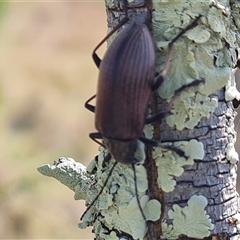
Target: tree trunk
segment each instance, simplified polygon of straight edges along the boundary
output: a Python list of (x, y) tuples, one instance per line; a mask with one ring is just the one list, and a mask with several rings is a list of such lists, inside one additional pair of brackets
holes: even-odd
[[(174, 98), (170, 114), (159, 124), (148, 125), (144, 128), (146, 136), (183, 150), (187, 158), (179, 156), (177, 153), (158, 147), (147, 149), (147, 157), (143, 165), (136, 166), (138, 194), (142, 208), (147, 219), (147, 224), (143, 219), (138, 207), (134, 183), (134, 175), (131, 166), (117, 164), (103, 192), (92, 208), (88, 211), (79, 227), (84, 228), (92, 224), (97, 239), (172, 239), (185, 240), (195, 239), (230, 240), (239, 239), (240, 217), (238, 212), (239, 200), (236, 190), (236, 165), (238, 161), (238, 156), (234, 148), (236, 137), (233, 121), (236, 114), (231, 101), (235, 98), (239, 100), (239, 94), (236, 90), (232, 71), (237, 61), (237, 42), (236, 38), (237, 32), (240, 28), (239, 17), (240, 4), (236, 1), (223, 1), (219, 3), (212, 1), (167, 1), (133, 0), (128, 6), (130, 21), (143, 22), (148, 21), (156, 48), (156, 72), (162, 72), (165, 63), (168, 50), (168, 43), (184, 28), (196, 18), (199, 14), (203, 15), (196, 27), (186, 33), (174, 44), (170, 69), (163, 83), (157, 91), (153, 93), (149, 106), (149, 115), (154, 115), (167, 109), (169, 103)], [(55, 177), (75, 192), (75, 199), (85, 199), (89, 205), (101, 188), (115, 160), (103, 161), (107, 155), (107, 150), (101, 147), (101, 152), (89, 165), (86, 172), (84, 166), (69, 159), (61, 158), (59, 163), (52, 166), (48, 165), (40, 167), (39, 171), (46, 175)], [(124, 16), (121, 0), (115, 0), (114, 3), (107, 1), (108, 24), (110, 29), (114, 28)], [(205, 83), (190, 87), (175, 95), (175, 91), (183, 86), (192, 82), (197, 79), (203, 79)]]

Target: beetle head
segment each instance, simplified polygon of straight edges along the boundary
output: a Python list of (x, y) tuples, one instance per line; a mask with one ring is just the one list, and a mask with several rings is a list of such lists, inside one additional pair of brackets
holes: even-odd
[(119, 163), (130, 165), (128, 164), (133, 164), (141, 162), (145, 160), (145, 146), (142, 142), (137, 139), (129, 140), (121, 140), (104, 138), (104, 142), (106, 145), (109, 151), (117, 162), (121, 162)]

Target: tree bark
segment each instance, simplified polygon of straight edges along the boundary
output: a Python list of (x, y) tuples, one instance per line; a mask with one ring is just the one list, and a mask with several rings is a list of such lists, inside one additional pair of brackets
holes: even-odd
[[(95, 204), (84, 217), (78, 227), (83, 228), (92, 225), (97, 239), (169, 239), (188, 240), (193, 239), (232, 240), (239, 239), (240, 217), (238, 212), (239, 204), (239, 198), (236, 189), (236, 165), (238, 161), (238, 155), (234, 148), (236, 137), (233, 120), (236, 114), (231, 101), (235, 98), (240, 99), (239, 94), (235, 87), (233, 69), (237, 61), (237, 33), (240, 29), (239, 15), (240, 5), (238, 1), (224, 1), (216, 3), (215, 1), (167, 1), (133, 0), (128, 7), (130, 21), (143, 22), (148, 22), (153, 36), (153, 40), (156, 46), (156, 72), (161, 72), (164, 66), (168, 50), (168, 43), (184, 28), (196, 18), (199, 14), (203, 15), (199, 22), (198, 26), (184, 34), (174, 45), (170, 69), (163, 83), (157, 91), (153, 93), (149, 106), (149, 115), (153, 115), (165, 110), (174, 96), (174, 101), (169, 115), (159, 124), (146, 125), (145, 135), (183, 150), (187, 158), (181, 157), (174, 152), (157, 147), (147, 149), (147, 157), (143, 165), (136, 166), (138, 193), (143, 210), (148, 222), (144, 222), (137, 204), (133, 172), (130, 166), (117, 164), (103, 192)], [(87, 168), (71, 159), (61, 158), (59, 162), (52, 166), (46, 165), (39, 168), (40, 172), (48, 176), (55, 177), (75, 192), (75, 199), (85, 199), (89, 205), (102, 187), (114, 160), (104, 161), (108, 151), (102, 147), (100, 154), (91, 162)], [(112, 30), (124, 16), (120, 0), (107, 1), (108, 26)], [(204, 83), (186, 89), (175, 97), (175, 91), (183, 86), (192, 82), (197, 79), (204, 79)]]

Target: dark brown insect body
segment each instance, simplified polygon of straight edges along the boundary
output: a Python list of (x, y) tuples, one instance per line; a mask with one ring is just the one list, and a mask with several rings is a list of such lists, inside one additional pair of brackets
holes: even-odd
[(152, 91), (151, 87), (153, 83), (155, 68), (155, 54), (154, 47), (150, 33), (146, 25), (133, 23), (121, 31), (109, 48), (100, 64), (95, 112), (95, 125), (97, 130), (101, 133), (108, 148), (111, 153), (117, 161), (128, 164), (137, 162), (134, 158), (134, 154), (136, 150), (138, 138), (142, 135), (146, 117), (146, 113), (150, 95)]
[[(95, 126), (99, 133), (91, 133), (90, 137), (101, 145), (106, 146), (116, 161), (125, 164), (133, 164), (145, 160), (144, 144), (154, 146), (160, 146), (174, 151), (183, 156), (182, 151), (173, 147), (165, 146), (159, 142), (143, 137), (143, 131), (144, 125), (161, 119), (167, 112), (167, 111), (158, 114), (150, 118), (146, 118), (147, 108), (151, 92), (159, 87), (167, 73), (169, 68), (173, 43), (179, 38), (188, 30), (195, 26), (201, 15), (196, 20), (180, 32), (169, 44), (169, 51), (163, 73), (154, 79), (155, 73), (155, 56), (154, 45), (147, 25), (134, 22), (120, 32), (111, 44), (102, 60), (97, 56), (96, 51), (107, 38), (128, 20), (128, 17), (120, 23), (110, 34), (105, 37), (95, 49), (93, 53), (93, 58), (96, 64), (99, 68), (99, 73), (97, 94), (90, 98), (85, 104), (86, 108), (95, 113)], [(183, 90), (184, 88), (198, 84), (204, 80), (197, 80), (185, 86), (183, 86), (178, 90)], [(89, 104), (90, 101), (97, 96), (96, 107)], [(98, 142), (96, 139), (104, 139), (104, 145)]]
[[(134, 164), (145, 160), (145, 145), (158, 146), (172, 150), (185, 157), (184, 152), (171, 146), (166, 146), (157, 141), (143, 137), (143, 131), (144, 125), (157, 121), (167, 114), (167, 110), (147, 119), (147, 108), (151, 92), (159, 87), (167, 73), (169, 68), (173, 43), (183, 35), (188, 30), (196, 26), (200, 16), (192, 23), (180, 32), (168, 45), (169, 51), (164, 69), (161, 74), (154, 78), (155, 74), (155, 54), (154, 45), (147, 25), (134, 22), (121, 31), (111, 44), (102, 60), (97, 56), (96, 51), (109, 37), (128, 21), (127, 6), (127, 1), (123, 0), (125, 13), (126, 17), (97, 45), (93, 52), (93, 59), (99, 70), (97, 94), (92, 97), (85, 103), (85, 107), (89, 110), (95, 113), (95, 127), (100, 132), (94, 133), (90, 133), (90, 137), (99, 144), (107, 148), (116, 161), (112, 167), (108, 176), (100, 191), (84, 213), (81, 218), (82, 219), (86, 213), (93, 205), (102, 192), (117, 162), (132, 165), (134, 174), (135, 184), (135, 189), (137, 193), (136, 173)], [(139, 207), (144, 220), (146, 220), (137, 194), (136, 194)], [(96, 97), (96, 108), (88, 103)], [(198, 84), (203, 80), (195, 80), (193, 84)], [(191, 85), (193, 83), (181, 87), (181, 90)], [(95, 139), (104, 139), (103, 144)]]

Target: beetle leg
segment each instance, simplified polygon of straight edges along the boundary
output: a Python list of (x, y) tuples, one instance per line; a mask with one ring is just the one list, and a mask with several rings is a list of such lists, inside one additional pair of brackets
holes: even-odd
[(95, 139), (103, 139), (103, 137), (101, 133), (97, 132), (95, 133), (90, 133), (89, 136), (93, 141), (105, 148), (106, 148), (104, 144), (101, 142)]
[(162, 112), (151, 117), (146, 118), (145, 123), (146, 124), (148, 124), (156, 122), (161, 122), (162, 118), (163, 120), (169, 112), (167, 111), (163, 112)]
[(158, 88), (159, 88), (159, 87), (162, 83), (164, 79), (164, 76), (162, 74), (156, 73), (156, 75), (154, 79), (153, 83), (151, 87), (151, 90), (154, 91)]
[(125, 16), (117, 25), (112, 31), (105, 36), (101, 42), (97, 45), (93, 51), (92, 56), (95, 63), (98, 68), (99, 68), (101, 61), (101, 60), (96, 53), (96, 52), (101, 45), (111, 36), (121, 27), (129, 20), (127, 9), (127, 0), (123, 0), (123, 7), (125, 15)]
[(164, 79), (169, 69), (171, 59), (172, 55), (172, 51), (173, 45), (179, 38), (189, 30), (195, 27), (199, 23), (197, 23), (202, 16), (201, 13), (196, 19), (185, 28), (180, 31), (176, 37), (174, 37), (168, 45), (168, 51), (169, 51), (168, 53), (166, 62), (163, 70), (161, 74)]
[(192, 82), (188, 84), (186, 84), (180, 87), (179, 89), (175, 90), (174, 96), (172, 98), (169, 104), (168, 103), (167, 112), (169, 112), (170, 111), (175, 100), (178, 95), (185, 89), (190, 87), (197, 86), (201, 83), (205, 83), (205, 80), (203, 79), (197, 79)]
[(236, 110), (239, 106), (240, 105), (240, 101), (235, 98), (232, 100), (233, 106)]
[(185, 28), (180, 31), (176, 37), (174, 37), (168, 45), (168, 52), (166, 61), (163, 70), (160, 75), (157, 76), (154, 81), (151, 87), (153, 92), (155, 90), (161, 85), (161, 84), (166, 76), (169, 70), (170, 64), (170, 62), (172, 58), (172, 52), (173, 44), (184, 34), (189, 30), (197, 26), (197, 23), (202, 16), (201, 13), (196, 19)]
[(143, 142), (145, 145), (155, 147), (160, 147), (164, 149), (170, 150), (175, 152), (180, 156), (186, 158), (187, 158), (187, 155), (186, 157), (184, 151), (173, 146), (169, 146), (165, 145), (162, 143), (158, 141), (151, 139), (149, 139), (145, 137), (139, 137), (139, 140)]
[(86, 108), (90, 111), (94, 113), (95, 111), (95, 106), (89, 104), (89, 103), (92, 99), (96, 98), (96, 94), (94, 95), (86, 101), (84, 107), (85, 105), (85, 109)]
[(188, 84), (186, 84), (180, 87), (180, 88), (175, 91), (174, 95), (171, 100), (165, 112), (162, 112), (155, 115), (151, 117), (146, 118), (145, 123), (145, 124), (149, 124), (155, 122), (161, 122), (162, 118), (163, 119), (169, 114), (173, 104), (176, 98), (184, 89), (195, 86), (199, 85), (200, 83), (204, 83), (205, 81), (204, 79), (200, 79), (200, 80), (197, 79), (192, 82)]

